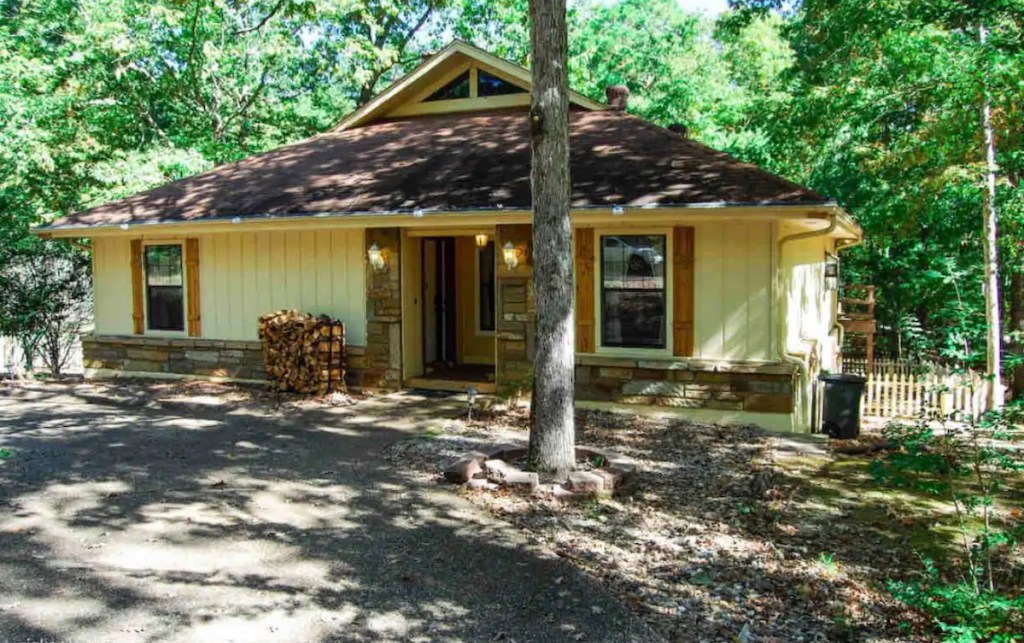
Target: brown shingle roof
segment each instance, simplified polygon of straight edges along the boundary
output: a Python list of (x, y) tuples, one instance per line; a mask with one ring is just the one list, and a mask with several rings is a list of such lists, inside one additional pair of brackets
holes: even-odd
[[(53, 227), (202, 220), (217, 217), (318, 214), (379, 213), (416, 210), (451, 211), (530, 208), (530, 138), (525, 111), (429, 116), (377, 123), (355, 129), (327, 133), (55, 221)], [(747, 204), (819, 204), (825, 200), (814, 192), (632, 116), (609, 111), (594, 112), (574, 111), (571, 115), (572, 204), (579, 208), (618, 204), (660, 206), (712, 203)]]

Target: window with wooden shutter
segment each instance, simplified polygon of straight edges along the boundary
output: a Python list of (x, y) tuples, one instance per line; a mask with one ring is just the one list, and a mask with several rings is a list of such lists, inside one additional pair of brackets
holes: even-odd
[(143, 245), (140, 239), (130, 241), (131, 263), (132, 301), (133, 332), (137, 335), (143, 334), (145, 321), (143, 285), (143, 272), (142, 261)]
[(191, 238), (186, 241), (185, 248), (186, 252), (185, 267), (187, 302), (188, 335), (192, 337), (201, 337), (200, 294), (199, 263), (199, 241), (195, 238)]
[(185, 315), (183, 261), (183, 246), (177, 242), (172, 244), (146, 245), (144, 249), (144, 276), (146, 288), (146, 328), (151, 331), (162, 331), (179, 332), (185, 330)]
[(575, 256), (576, 282), (575, 286), (576, 308), (576, 352), (590, 353), (595, 351), (595, 291), (594, 282), (595, 252), (594, 245), (595, 235), (593, 229), (585, 228), (576, 229), (575, 240)]
[(694, 227), (675, 227), (673, 237), (673, 355), (684, 357), (692, 356), (694, 348), (694, 265), (695, 261), (694, 244)]
[(600, 240), (600, 276), (601, 346), (614, 348), (667, 349), (666, 254), (667, 234), (630, 234), (601, 235)]

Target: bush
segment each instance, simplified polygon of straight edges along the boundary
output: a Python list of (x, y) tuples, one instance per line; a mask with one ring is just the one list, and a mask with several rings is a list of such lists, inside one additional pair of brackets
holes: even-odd
[(63, 243), (31, 239), (15, 249), (2, 248), (0, 254), (0, 334), (13, 336), (19, 341), (25, 354), (27, 366), (31, 370), (34, 357), (40, 353), (52, 373), (58, 376), (66, 363), (75, 338), (91, 316), (91, 282), (89, 256), (78, 249)]
[(964, 426), (942, 426), (935, 430), (926, 420), (913, 425), (892, 424), (884, 432), (896, 449), (872, 462), (870, 470), (877, 482), (928, 494), (945, 504), (955, 519), (956, 553), (938, 563), (924, 556), (924, 573), (918, 579), (889, 581), (888, 588), (895, 598), (929, 615), (946, 641), (960, 643), (979, 641), (1006, 642), (1024, 640), (1024, 596), (1021, 591), (1020, 547), (1024, 533), (1020, 507), (1008, 503), (1022, 503), (1019, 497), (1013, 498), (1008, 484), (1024, 470), (1024, 452), (1020, 446), (1022, 412), (1018, 407), (985, 415), (982, 419)]

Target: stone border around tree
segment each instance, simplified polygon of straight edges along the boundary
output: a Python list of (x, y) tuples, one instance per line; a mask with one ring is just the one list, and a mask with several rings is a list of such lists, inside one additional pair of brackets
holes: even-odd
[(455, 460), (445, 468), (443, 475), (446, 481), (479, 490), (496, 490), (500, 488), (508, 488), (525, 494), (552, 497), (559, 500), (580, 500), (611, 496), (625, 492), (632, 484), (636, 471), (636, 464), (631, 460), (610, 450), (587, 446), (576, 446), (576, 461), (588, 461), (595, 466), (590, 470), (579, 470), (571, 472), (564, 481), (542, 484), (539, 475), (535, 472), (525, 471), (511, 463), (526, 457), (528, 448), (510, 445), (501, 445), (487, 451), (473, 451)]

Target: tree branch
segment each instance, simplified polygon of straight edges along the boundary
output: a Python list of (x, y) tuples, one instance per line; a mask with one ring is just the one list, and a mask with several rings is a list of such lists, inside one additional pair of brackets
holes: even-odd
[(243, 35), (261, 30), (283, 7), (286, 0), (279, 0), (277, 3), (256, 25), (240, 29), (233, 32), (233, 36), (238, 36)]

